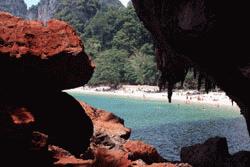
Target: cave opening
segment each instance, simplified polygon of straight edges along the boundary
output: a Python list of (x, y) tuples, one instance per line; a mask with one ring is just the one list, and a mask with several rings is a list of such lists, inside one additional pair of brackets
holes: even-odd
[[(187, 161), (180, 158), (181, 148), (199, 143), (217, 144), (221, 142), (226, 152), (228, 147), (229, 151), (224, 158), (232, 160), (236, 152), (243, 150), (250, 151), (250, 140), (247, 128), (249, 124), (249, 76), (249, 57), (234, 52), (241, 47), (241, 43), (233, 45), (229, 41), (228, 33), (224, 31), (228, 21), (218, 24), (215, 4), (206, 0), (169, 1), (133, 0), (124, 7), (119, 0), (97, 0), (73, 1), (41, 0), (38, 4), (27, 8), (24, 3), (20, 3), (16, 8), (7, 8), (9, 4), (0, 6), (0, 10), (7, 11), (30, 20), (35, 19), (48, 22), (47, 27), (40, 27), (40, 22), (19, 21), (26, 24), (17, 24), (9, 25), (10, 21), (16, 22), (19, 18), (1, 12), (0, 28), (5, 27), (11, 32), (17, 29), (15, 38), (7, 33), (0, 34), (1, 74), (7, 79), (1, 83), (1, 95), (2, 103), (11, 101), (10, 105), (17, 104), (11, 102), (18, 101), (18, 106), (23, 103), (33, 109), (41, 120), (41, 125), (49, 121), (48, 125), (41, 128), (52, 137), (55, 142), (74, 154), (80, 154), (81, 139), (89, 139), (90, 134), (95, 133), (90, 143), (96, 146), (110, 150), (121, 148), (131, 149), (133, 142), (129, 143), (128, 139), (131, 135), (131, 140), (142, 140), (155, 146), (163, 157), (159, 162), (165, 162), (164, 158), (171, 161)], [(16, 115), (16, 108), (10, 108), (5, 104), (1, 106), (1, 110), (11, 110), (11, 117), (18, 123), (20, 115)], [(71, 117), (76, 119), (69, 128), (76, 131), (60, 131), (60, 127), (67, 129), (68, 125), (62, 126)], [(42, 86), (39, 99), (34, 93), (26, 94), (25, 90), (35, 91), (35, 85)], [(79, 140), (72, 141), (85, 127), (88, 138), (80, 135)], [(98, 108), (113, 112), (116, 116), (108, 112), (94, 108), (82, 102), (78, 104), (76, 100), (84, 101)], [(40, 101), (47, 96), (51, 96), (46, 101), (46, 107), (39, 107)], [(27, 32), (25, 28), (20, 30), (18, 26), (26, 26), (30, 24), (33, 33)], [(133, 160), (139, 159), (135, 153), (129, 154), (128, 159)], [(147, 164), (153, 163), (147, 157), (139, 156)], [(54, 114), (42, 114), (43, 110), (50, 111), (57, 110)], [(14, 87), (10, 94), (21, 93), (12, 97), (8, 97), (10, 87)], [(77, 111), (76, 116), (65, 112), (71, 109)], [(4, 72), (11, 67), (10, 74), (17, 77), (10, 77)], [(62, 116), (58, 118), (58, 125), (54, 125), (54, 121), (60, 113), (60, 109)], [(90, 79), (85, 87), (67, 90), (84, 84)], [(59, 103), (52, 104), (52, 99), (59, 99), (63, 105)], [(44, 34), (37, 33), (34, 27), (39, 27)], [(19, 84), (25, 91), (16, 88), (15, 82)], [(226, 137), (226, 146), (223, 138), (218, 140), (215, 136)], [(83, 121), (88, 122), (89, 127), (81, 126)], [(52, 17), (64, 21), (49, 21)], [(19, 40), (25, 30), (24, 40)], [(89, 144), (87, 140), (84, 144), (84, 150)], [(91, 56), (95, 65), (91, 62), (87, 55)], [(212, 136), (216, 139), (204, 142)], [(232, 54), (239, 55), (236, 59), (232, 58)], [(84, 114), (79, 114), (82, 110), (90, 113)], [(72, 139), (67, 140), (67, 134), (71, 135)], [(228, 32), (234, 32), (234, 28), (229, 28)], [(93, 159), (94, 154), (85, 156)], [(89, 122), (88, 116), (92, 119), (93, 125)], [(95, 72), (90, 80), (92, 73), (95, 66)], [(5, 111), (1, 118), (7, 116)], [(65, 94), (59, 91), (64, 91), (71, 95)], [(33, 78), (31, 86), (30, 78)], [(81, 128), (75, 128), (79, 124)], [(51, 105), (50, 110), (47, 104)], [(4, 28), (1, 32), (6, 32)]]

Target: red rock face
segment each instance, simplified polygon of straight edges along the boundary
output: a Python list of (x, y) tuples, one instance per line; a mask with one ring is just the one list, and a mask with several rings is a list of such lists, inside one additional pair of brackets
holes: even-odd
[[(26, 164), (42, 156), (46, 164), (51, 164), (51, 156), (48, 150), (48, 144), (55, 144), (66, 149), (75, 155), (79, 155), (87, 149), (90, 143), (90, 139), (93, 133), (93, 125), (91, 120), (85, 113), (80, 104), (72, 97), (60, 90), (84, 85), (91, 78), (94, 68), (89, 58), (85, 53), (80, 39), (71, 26), (64, 22), (56, 20), (51, 20), (45, 25), (40, 22), (34, 21), (27, 21), (11, 15), (7, 13), (0, 12), (0, 76), (1, 80), (0, 85), (0, 126), (0, 143), (2, 152), (11, 152), (2, 158), (8, 160), (18, 155), (20, 160), (12, 163)], [(48, 137), (32, 133), (35, 131), (44, 132)], [(49, 165), (40, 165), (44, 167)]]
[(96, 135), (97, 134), (107, 134), (108, 136), (112, 136), (113, 138), (118, 137), (118, 138), (127, 139), (129, 138), (131, 133), (131, 129), (125, 127), (124, 125), (124, 121), (120, 118), (113, 114), (113, 113), (102, 110), (96, 109), (87, 104), (83, 102), (80, 102), (80, 103), (86, 112), (93, 122)]
[[(51, 20), (45, 26), (43, 23), (36, 21), (27, 21), (17, 17), (15, 17), (7, 13), (0, 12), (0, 65), (1, 63), (0, 72), (0, 76), (4, 76), (6, 83), (1, 83), (0, 87), (6, 87), (10, 84), (13, 88), (15, 86), (10, 83), (18, 83), (23, 86), (31, 88), (34, 87), (34, 83), (38, 86), (60, 90), (84, 85), (90, 78), (93, 72), (94, 67), (91, 63), (91, 61), (88, 56), (84, 53), (84, 49), (81, 41), (72, 27), (63, 21), (55, 20)], [(5, 75), (6, 71), (8, 71), (8, 75), (12, 75), (12, 79)]]
[(146, 166), (147, 167), (193, 167), (191, 165), (183, 163), (178, 164), (166, 163), (154, 163), (154, 164)]
[(146, 144), (141, 141), (135, 141), (129, 140), (124, 144), (124, 148), (130, 153), (129, 159), (134, 160), (140, 159), (147, 163), (147, 164), (151, 164), (155, 162), (162, 162), (166, 161), (159, 155), (157, 151), (153, 146)]
[[(155, 163), (165, 161), (157, 152), (153, 147), (138, 141), (127, 141), (131, 133), (131, 129), (125, 127), (122, 119), (109, 112), (102, 110), (96, 109), (83, 102), (79, 104), (74, 98), (65, 93), (61, 92), (62, 89), (71, 88), (85, 84), (90, 78), (94, 68), (86, 54), (79, 38), (71, 27), (65, 23), (57, 20), (53, 20), (44, 25), (40, 22), (32, 21), (26, 21), (6, 13), (0, 13), (0, 76), (1, 80), (0, 85), (0, 144), (1, 160), (9, 166), (35, 166), (39, 167), (56, 166), (89, 166), (112, 167), (145, 166), (152, 163), (153, 166), (160, 166), (167, 165), (163, 163), (157, 164)], [(170, 166), (175, 164), (166, 164)]]
[(84, 51), (82, 46), (80, 38), (77, 36), (75, 31), (66, 23), (62, 21), (56, 20), (50, 20), (45, 26), (42, 22), (34, 21), (27, 21), (17, 17), (13, 17), (13, 16), (7, 13), (0, 13), (0, 34), (1, 44), (0, 49), (2, 53), (8, 53), (12, 56), (19, 58), (26, 55), (31, 55), (40, 57), (41, 59), (45, 59), (49, 57), (54, 56), (60, 53), (65, 52), (71, 53), (76, 55)]
[[(94, 128), (94, 133), (91, 145), (91, 149), (92, 149), (96, 158), (95, 165), (104, 167), (113, 166), (125, 167), (130, 166), (139, 166), (143, 164), (143, 166), (147, 166), (147, 164), (157, 163), (161, 162), (165, 162), (166, 160), (160, 156), (155, 148), (150, 145), (144, 143), (141, 141), (126, 140), (130, 137), (131, 129), (125, 127), (123, 120), (112, 113), (102, 110), (97, 109), (91, 106), (84, 102), (80, 102), (80, 103), (89, 117), (90, 117), (93, 122)], [(142, 161), (142, 163), (137, 163), (138, 159)]]
[(35, 120), (33, 116), (28, 110), (29, 109), (22, 107), (24, 108), (18, 108), (14, 110), (11, 114), (11, 118), (12, 118), (14, 124), (18, 125), (25, 124), (30, 124), (35, 122)]
[(107, 167), (113, 166), (126, 167), (131, 166), (131, 161), (127, 158), (126, 153), (122, 150), (111, 150), (100, 148), (98, 148), (95, 152), (96, 162), (95, 160), (94, 166)]
[[(191, 167), (187, 164), (164, 163), (165, 161), (158, 153), (156, 149), (149, 145), (139, 141), (126, 140), (121, 134), (128, 133), (130, 134), (130, 130), (123, 125), (123, 121), (118, 117), (111, 113), (103, 110), (99, 110), (81, 101), (81, 107), (77, 101), (79, 108), (84, 107), (84, 110), (79, 110), (75, 106), (71, 105), (67, 107), (70, 99), (66, 100), (66, 97), (64, 100), (60, 99), (59, 102), (63, 102), (62, 106), (60, 107), (50, 99), (51, 103), (44, 101), (41, 104), (38, 108), (30, 107), (29, 108), (22, 107), (10, 109), (0, 113), (0, 139), (1, 153), (5, 153), (4, 157), (7, 162), (9, 162), (18, 156), (20, 161), (9, 163), (14, 166), (21, 164), (29, 164), (32, 166), (39, 166), (43, 167), (50, 166), (76, 166), (93, 167), (91, 166), (110, 167), (112, 166), (117, 167), (170, 167)], [(89, 115), (93, 122), (95, 132), (92, 138), (89, 149), (82, 154), (81, 158), (71, 154), (72, 147), (62, 147), (66, 145), (57, 145), (58, 143), (51, 143), (50, 137), (62, 132), (61, 139), (67, 139), (71, 140), (65, 143), (74, 143), (79, 142), (77, 148), (89, 138), (87, 132), (89, 122), (80, 119), (85, 116), (85, 112)], [(47, 120), (46, 125), (39, 128), (43, 133), (34, 130), (37, 124), (44, 119)], [(79, 129), (79, 127), (70, 125), (74, 122), (86, 124), (83, 129)], [(47, 109), (51, 112), (55, 112), (49, 118), (40, 111), (47, 111)], [(76, 132), (76, 136), (72, 135), (69, 131)], [(84, 114), (75, 116), (75, 112)], [(60, 121), (65, 122), (65, 126), (61, 124)], [(75, 139), (82, 137), (81, 140), (77, 141)], [(65, 117), (65, 110), (69, 111)], [(73, 117), (72, 121), (66, 122), (66, 121), (71, 119)], [(53, 133), (49, 128), (53, 127)], [(5, 154), (8, 150), (11, 154)], [(56, 99), (51, 95), (51, 99)], [(114, 130), (115, 126), (119, 129)], [(104, 128), (100, 126), (104, 124)]]

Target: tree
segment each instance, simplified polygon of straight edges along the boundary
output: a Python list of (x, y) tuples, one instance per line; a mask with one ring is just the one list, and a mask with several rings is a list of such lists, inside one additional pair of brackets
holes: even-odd
[(54, 17), (58, 19), (63, 20), (67, 22), (75, 28), (79, 34), (82, 34), (84, 32), (84, 28), (95, 15), (100, 7), (98, 1), (99, 0), (61, 0), (59, 6), (58, 10), (56, 12)]
[(151, 85), (156, 84), (157, 80), (157, 69), (156, 64), (154, 60), (154, 56), (145, 54), (142, 52), (138, 50), (136, 50), (133, 55), (129, 58), (125, 66), (125, 71), (126, 71), (125, 75), (125, 79), (131, 84), (146, 84)]
[(145, 43), (149, 43), (152, 44), (152, 39), (149, 33), (140, 21), (132, 5), (129, 5), (125, 10), (121, 10), (120, 17), (122, 20), (121, 22), (123, 23), (120, 30), (116, 33), (113, 39), (112, 44), (114, 48), (127, 50), (130, 54), (136, 49), (140, 49)]
[(154, 52), (153, 45), (153, 41), (149, 33), (140, 21), (131, 3), (129, 4), (127, 8), (111, 5), (102, 8), (99, 0), (77, 0), (73, 1), (67, 0), (62, 0), (60, 8), (55, 16), (70, 23), (78, 32), (84, 42), (85, 51), (93, 57), (96, 64), (96, 69), (92, 79), (89, 83), (92, 85), (105, 84), (110, 84), (116, 86), (122, 83), (135, 84), (156, 84), (157, 74), (156, 63), (153, 56)]
[(113, 8), (114, 7), (110, 8), (109, 8), (98, 11), (94, 18), (91, 21), (87, 26), (84, 31), (84, 36), (86, 39), (90, 38), (94, 38), (100, 41), (101, 42), (102, 50), (109, 49), (111, 48), (111, 42), (114, 36), (121, 27), (121, 20), (119, 17), (119, 9)]
[(92, 57), (92, 58), (96, 58), (96, 57), (101, 50), (101, 42), (98, 40), (94, 38), (88, 38), (87, 40), (86, 38), (86, 42), (84, 39), (84, 44), (85, 52), (93, 56)]
[(149, 43), (146, 43), (143, 45), (142, 46), (140, 49), (141, 52), (147, 55), (154, 55), (155, 53), (154, 52), (154, 48), (153, 44)]
[(99, 54), (95, 60), (96, 65), (96, 69), (94, 74), (90, 82), (88, 83), (91, 85), (97, 85), (102, 84), (107, 85), (111, 85), (114, 87), (118, 86), (120, 83), (124, 81), (124, 76), (125, 72), (124, 69), (124, 65), (126, 62), (128, 58), (128, 54), (126, 51), (122, 50), (110, 49), (112, 50), (107, 50), (103, 52), (99, 53)]

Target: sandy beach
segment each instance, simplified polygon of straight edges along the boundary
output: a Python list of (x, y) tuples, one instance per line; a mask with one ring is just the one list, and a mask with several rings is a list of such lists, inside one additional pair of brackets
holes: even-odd
[[(168, 97), (167, 92), (158, 92), (159, 90), (160, 89), (156, 86), (140, 85), (124, 85), (120, 88), (116, 90), (112, 89), (108, 86), (90, 87), (86, 86), (73, 89), (65, 90), (65, 92), (72, 93), (103, 95), (118, 96), (130, 98), (139, 98), (145, 100), (159, 100), (168, 101)], [(218, 107), (223, 106), (232, 106), (238, 108), (237, 104), (236, 103), (231, 101), (229, 97), (223, 92), (209, 92), (208, 94), (200, 93), (199, 91), (195, 90), (175, 90), (173, 93), (172, 99), (172, 103), (181, 102), (188, 104), (200, 103), (201, 104), (208, 104), (213, 105)]]

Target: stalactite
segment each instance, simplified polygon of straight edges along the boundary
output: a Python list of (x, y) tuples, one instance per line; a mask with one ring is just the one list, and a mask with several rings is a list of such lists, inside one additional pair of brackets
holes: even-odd
[(156, 44), (155, 54), (157, 62), (157, 66), (161, 73), (158, 86), (159, 86), (159, 90), (162, 91), (166, 88), (168, 89), (168, 99), (171, 104), (171, 99), (173, 90), (176, 83), (181, 82), (181, 87), (183, 87), (187, 73), (192, 70), (193, 72), (194, 79), (196, 79), (198, 75), (198, 90), (200, 90), (203, 84), (204, 79), (205, 81), (205, 90), (207, 93), (213, 88), (215, 88), (215, 84), (210, 79), (205, 76), (203, 72), (198, 72), (196, 67), (194, 67), (192, 61), (191, 63), (188, 59), (184, 59), (183, 56), (179, 55), (171, 50), (171, 49), (166, 50), (162, 49), (160, 45)]
[(212, 89), (216, 89), (216, 84), (211, 80), (212, 85)]
[(181, 83), (181, 88), (183, 88), (185, 80), (182, 80)]
[(185, 79), (187, 74), (189, 70), (189, 68), (186, 68), (184, 71), (181, 81), (181, 85), (182, 89), (185, 81)]
[(210, 79), (206, 78), (205, 79), (205, 89), (206, 93), (210, 93), (209, 92), (211, 89), (212, 85)]
[(172, 101), (172, 96), (174, 85), (173, 83), (169, 83), (168, 86), (168, 100), (170, 104)]
[[(241, 26), (232, 26), (233, 21), (243, 25), (247, 23), (243, 19), (240, 21), (236, 19), (231, 19), (227, 16), (235, 9), (243, 9), (245, 4), (243, 5), (235, 5), (235, 3), (230, 3), (226, 5), (220, 5), (215, 2), (217, 1), (188, 1), (184, 0), (170, 1), (158, 0), (160, 1), (148, 0), (132, 0), (138, 16), (145, 26), (151, 33), (155, 40), (162, 50), (167, 50), (173, 53), (172, 58), (177, 60), (180, 64), (184, 63), (183, 59), (178, 59), (176, 52), (183, 54), (185, 58), (190, 59), (203, 72), (212, 76), (222, 89), (231, 95), (238, 105), (240, 104), (241, 111), (247, 120), (249, 132), (250, 130), (249, 98), (246, 98), (249, 94), (249, 87), (250, 83), (248, 74), (246, 75), (240, 70), (241, 66), (246, 65), (249, 61), (249, 56), (246, 54), (234, 54), (248, 48), (241, 42), (240, 37), (241, 37), (248, 33), (242, 29)], [(204, 79), (201, 74), (198, 74), (198, 90), (200, 90)], [(235, 18), (247, 17), (238, 12), (234, 12)], [(209, 91), (210, 84), (206, 81), (205, 86), (206, 91)], [(216, 11), (220, 9), (225, 9), (224, 14), (221, 14)], [(230, 32), (237, 32), (242, 35), (230, 35)], [(171, 64), (172, 68), (178, 68), (175, 64)], [(234, 75), (228, 75), (229, 72)], [(218, 59), (215, 63), (214, 59)], [(246, 110), (244, 107), (246, 105)]]
[(199, 72), (198, 81), (198, 89), (197, 87), (198, 91), (200, 91), (202, 83), (203, 77), (204, 76), (200, 73)]
[(195, 67), (193, 69), (193, 76), (195, 80), (197, 77), (197, 71)]

